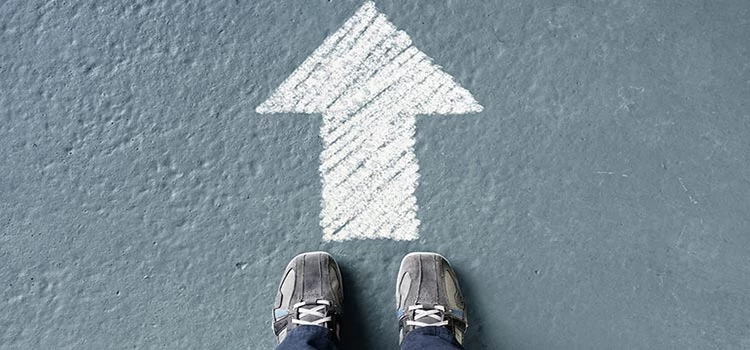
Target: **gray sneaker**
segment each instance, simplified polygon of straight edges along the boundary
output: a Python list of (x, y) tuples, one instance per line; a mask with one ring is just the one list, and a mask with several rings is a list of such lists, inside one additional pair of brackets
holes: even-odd
[(343, 291), (340, 271), (337, 263), (330, 254), (323, 252), (311, 252), (301, 254), (292, 259), (287, 266), (280, 284), (273, 311), (273, 329), (279, 344), (283, 341), (289, 331), (301, 325), (321, 326), (327, 328), (338, 338), (339, 334), (339, 322), (343, 300)]
[(411, 253), (404, 257), (398, 274), (396, 295), (397, 303), (397, 313), (400, 331), (400, 343), (411, 330), (422, 327), (445, 327), (451, 331), (459, 343), (463, 344), (463, 336), (468, 325), (463, 298), (454, 271), (447, 260), (441, 255), (434, 253)]

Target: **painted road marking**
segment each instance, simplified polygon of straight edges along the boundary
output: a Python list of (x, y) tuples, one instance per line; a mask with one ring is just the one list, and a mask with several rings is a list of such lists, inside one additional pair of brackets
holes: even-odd
[(324, 240), (342, 241), (351, 239), (378, 238), (401, 240), (413, 240), (418, 238), (417, 204), (415, 194), (419, 179), (417, 158), (414, 154), (416, 114), (462, 114), (482, 111), (482, 107), (467, 90), (460, 86), (425, 54), (413, 46), (409, 36), (395, 27), (371, 2), (367, 2), (337, 31), (330, 36), (256, 109), (256, 113), (319, 113), (324, 116), (320, 134), (324, 143), (319, 170), (322, 177), (322, 201), (321, 224)]

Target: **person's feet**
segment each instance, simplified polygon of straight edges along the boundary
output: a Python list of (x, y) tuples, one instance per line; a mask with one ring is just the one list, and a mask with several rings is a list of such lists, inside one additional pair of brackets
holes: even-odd
[(325, 327), (338, 337), (339, 333), (339, 320), (343, 299), (343, 291), (340, 271), (337, 263), (330, 254), (323, 252), (312, 252), (298, 255), (290, 261), (286, 268), (279, 287), (273, 312), (273, 329), (279, 343), (284, 340), (288, 332), (301, 325), (308, 325)]
[(448, 261), (439, 254), (431, 253), (411, 253), (403, 258), (397, 279), (396, 299), (401, 342), (410, 331), (423, 327), (445, 327), (452, 332), (458, 342), (463, 344), (463, 335), (467, 326), (464, 302), (455, 274)]

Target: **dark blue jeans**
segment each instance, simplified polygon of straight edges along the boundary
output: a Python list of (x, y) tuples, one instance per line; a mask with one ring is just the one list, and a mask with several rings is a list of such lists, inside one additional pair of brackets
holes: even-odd
[[(290, 332), (282, 343), (277, 346), (276, 350), (339, 350), (338, 342), (335, 337), (325, 327), (303, 325), (296, 328)], [(463, 347), (458, 343), (449, 330), (443, 327), (423, 327), (411, 331), (405, 338), (401, 346), (401, 350), (463, 350)]]

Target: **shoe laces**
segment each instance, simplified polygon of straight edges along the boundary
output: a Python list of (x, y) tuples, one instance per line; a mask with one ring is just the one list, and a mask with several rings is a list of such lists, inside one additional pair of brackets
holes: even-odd
[[(446, 326), (450, 323), (443, 317), (446, 310), (444, 306), (439, 305), (435, 305), (431, 308), (425, 309), (423, 305), (420, 304), (416, 305), (412, 305), (408, 307), (408, 311), (414, 311), (414, 319), (405, 321), (407, 326), (424, 327), (431, 327)], [(430, 323), (419, 321), (421, 319), (427, 319), (424, 321), (430, 321)]]
[[(303, 325), (324, 326), (324, 323), (332, 321), (332, 316), (327, 316), (326, 309), (331, 306), (331, 302), (327, 300), (317, 300), (313, 305), (308, 302), (300, 302), (293, 305), (293, 308), (297, 309), (298, 317), (291, 320), (293, 324)], [(304, 317), (312, 318), (312, 320), (303, 320)]]

